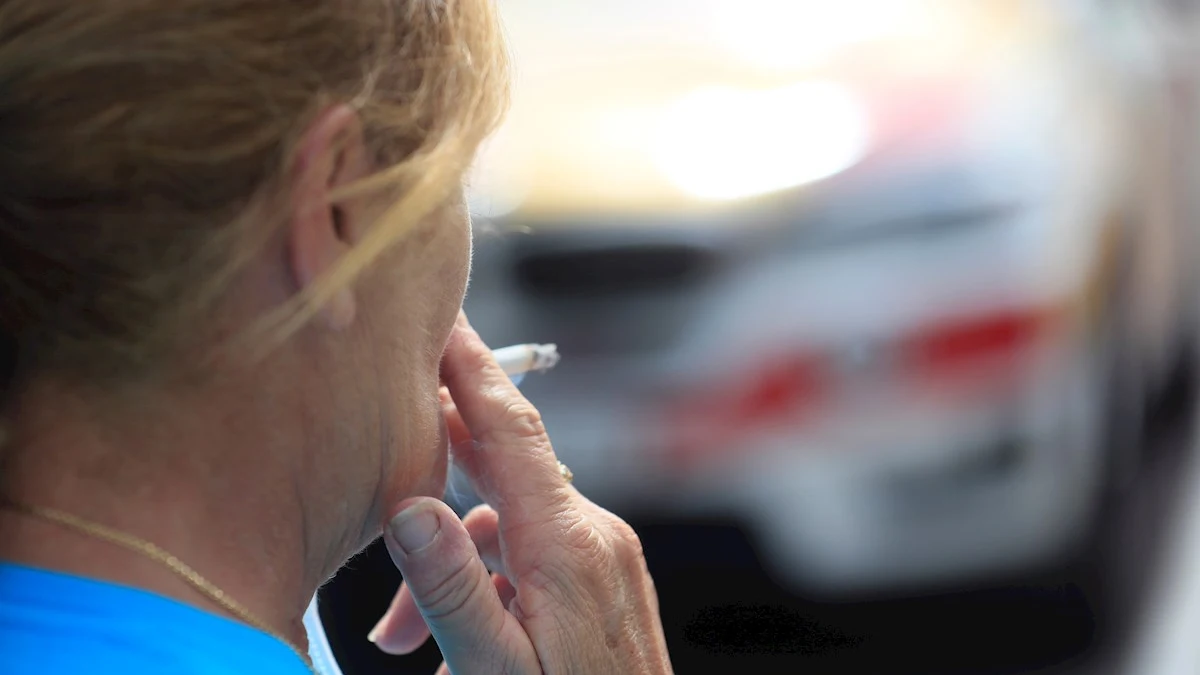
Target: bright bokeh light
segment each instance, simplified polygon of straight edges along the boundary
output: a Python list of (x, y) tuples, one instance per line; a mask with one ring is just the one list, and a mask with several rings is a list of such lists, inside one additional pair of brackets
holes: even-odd
[(889, 37), (928, 35), (936, 27), (937, 17), (927, 1), (911, 0), (708, 0), (707, 5), (715, 35), (733, 55), (758, 67), (773, 70), (801, 69), (817, 66), (847, 47)]
[(519, 210), (528, 196), (529, 188), (528, 167), (511, 127), (503, 126), (482, 145), (467, 177), (466, 186), (468, 207), (472, 215), (487, 218), (500, 218)]
[(688, 95), (666, 111), (654, 152), (658, 167), (674, 185), (694, 197), (706, 200), (731, 200), (773, 192), (823, 179), (851, 167), (865, 155), (869, 141), (869, 119), (864, 105), (848, 88), (829, 82), (807, 82), (770, 90), (740, 90), (729, 88), (705, 88)]

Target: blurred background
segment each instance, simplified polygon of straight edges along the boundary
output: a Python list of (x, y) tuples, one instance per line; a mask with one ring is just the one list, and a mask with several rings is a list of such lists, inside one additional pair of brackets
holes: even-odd
[[(1196, 248), (1200, 151), (1196, 2), (1162, 0), (608, 0), (600, 2), (500, 1), (516, 62), (512, 114), (484, 151), (469, 186), (477, 240), (467, 311), (490, 345), (553, 341), (564, 361), (522, 383), (584, 494), (631, 522), (643, 538), (677, 672), (936, 673), (1195, 674), (1200, 666), (1200, 478), (1192, 448), (1200, 257)], [(401, 580), (381, 547), (372, 547), (321, 592), (332, 641), (348, 674), (432, 673), (441, 659), (433, 642), (413, 657), (382, 657), (364, 639)], [(457, 477), (446, 499), (462, 513), (475, 503)]]

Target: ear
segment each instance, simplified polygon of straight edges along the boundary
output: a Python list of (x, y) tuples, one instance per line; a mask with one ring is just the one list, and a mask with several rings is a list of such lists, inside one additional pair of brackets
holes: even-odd
[[(300, 142), (291, 181), (292, 200), (286, 233), (291, 275), (297, 292), (305, 290), (338, 264), (354, 244), (365, 226), (365, 220), (359, 200), (350, 200), (337, 204), (331, 204), (330, 196), (336, 189), (366, 177), (371, 170), (359, 119), (353, 110), (343, 104), (322, 112), (306, 131)], [(351, 288), (345, 288), (335, 295), (319, 313), (319, 317), (332, 329), (341, 330), (353, 323), (356, 309), (355, 295)]]

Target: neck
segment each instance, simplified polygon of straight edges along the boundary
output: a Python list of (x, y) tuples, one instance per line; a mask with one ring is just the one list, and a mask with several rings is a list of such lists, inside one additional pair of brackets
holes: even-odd
[[(335, 542), (316, 543), (296, 473), (287, 462), (272, 462), (274, 445), (289, 446), (294, 465), (298, 447), (285, 434), (254, 432), (264, 425), (241, 424), (229, 417), (218, 424), (203, 406), (159, 405), (136, 416), (98, 419), (94, 409), (64, 392), (32, 389), (20, 400), (5, 449), (0, 496), (14, 502), (59, 510), (147, 541), (171, 553), (263, 622), (269, 630), (303, 650), (308, 643), (302, 621), (306, 605), (339, 560)], [(56, 523), (0, 510), (0, 558), (142, 588), (233, 619), (239, 619), (166, 566), (142, 554)], [(247, 418), (263, 411), (248, 406)]]

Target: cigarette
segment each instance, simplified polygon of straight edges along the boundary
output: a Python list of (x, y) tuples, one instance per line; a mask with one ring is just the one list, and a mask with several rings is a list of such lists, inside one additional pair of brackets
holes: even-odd
[(544, 371), (556, 365), (560, 358), (555, 344), (534, 344), (530, 343), (511, 346), (493, 350), (493, 355), (505, 373), (511, 377), (521, 375), (531, 371)]

